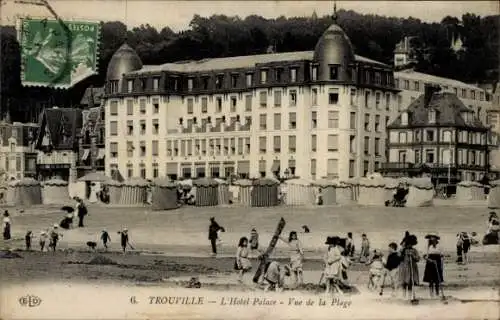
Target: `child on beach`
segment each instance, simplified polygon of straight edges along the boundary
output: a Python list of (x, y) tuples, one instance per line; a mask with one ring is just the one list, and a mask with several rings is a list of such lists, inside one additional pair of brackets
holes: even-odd
[(108, 248), (107, 243), (111, 241), (110, 237), (107, 231), (105, 230), (106, 229), (102, 230), (101, 236), (100, 238), (102, 242), (105, 249), (107, 250)]
[(338, 284), (340, 280), (341, 273), (342, 269), (342, 248), (338, 244), (338, 237), (327, 237), (325, 244), (328, 245), (328, 250), (324, 258), (325, 266), (323, 273), (324, 278), (326, 282), (326, 289), (325, 293), (329, 293), (333, 287), (340, 291)]
[(255, 228), (252, 228), (250, 236), (250, 249), (253, 251), (258, 250), (259, 244), (259, 236)]
[(392, 295), (395, 295), (397, 287), (398, 282), (397, 273), (398, 269), (401, 259), (397, 250), (398, 248), (397, 244), (392, 241), (389, 245), (388, 255), (386, 259), (384, 264), (384, 268), (383, 279), (381, 285), (381, 291), (385, 285), (386, 279), (389, 279), (391, 284), (392, 290)]
[(122, 231), (119, 231), (116, 233), (120, 234), (121, 238), (121, 245), (123, 253), (124, 254), (126, 253), (126, 249), (128, 244), (131, 248), (132, 247), (129, 242), (128, 228), (123, 228)]
[(290, 268), (287, 264), (283, 265), (276, 261), (272, 261), (265, 265), (264, 272), (264, 276), (263, 278), (266, 285), (265, 286), (264, 291), (274, 290), (278, 292), (282, 291), (284, 283), (285, 277), (290, 276), (291, 274)]
[(33, 238), (32, 231), (28, 230), (25, 236), (25, 241), (26, 251), (30, 251), (31, 250), (31, 246), (32, 238)]
[(280, 239), (288, 245), (290, 249), (290, 266), (294, 277), (294, 281), (297, 286), (303, 283), (303, 262), (304, 254), (301, 242), (299, 241), (298, 236), (296, 231), (291, 231), (288, 239), (283, 239), (281, 236)]
[(369, 275), (368, 289), (377, 289), (380, 284), (383, 273), (384, 269), (384, 267), (382, 259), (382, 253), (377, 250), (374, 250), (372, 258), (366, 264), (370, 266)]
[(365, 262), (367, 261), (369, 256), (370, 256), (370, 243), (368, 239), (366, 234), (362, 234), (362, 239), (360, 256), (359, 261), (361, 262)]
[(46, 242), (48, 239), (48, 233), (45, 231), (41, 231), (39, 240), (39, 244), (41, 249), (41, 252), (43, 252), (45, 247)]
[(346, 250), (347, 256), (352, 257), (353, 257), (355, 249), (355, 245), (354, 245), (352, 232), (348, 232), (346, 240)]
[(53, 228), (50, 232), (50, 239), (49, 248), (52, 248), (55, 253), (57, 245), (60, 237), (62, 237), (62, 234), (59, 233), (58, 226), (57, 224), (54, 224)]
[(235, 270), (239, 271), (238, 282), (242, 282), (243, 275), (247, 272), (251, 270), (252, 266), (250, 261), (248, 258), (249, 253), (248, 246), (248, 240), (246, 237), (242, 237), (239, 241), (238, 248), (236, 254), (235, 266)]

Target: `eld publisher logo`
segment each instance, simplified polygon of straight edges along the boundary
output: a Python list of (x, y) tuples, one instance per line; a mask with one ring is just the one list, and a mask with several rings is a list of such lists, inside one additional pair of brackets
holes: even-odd
[(19, 302), (21, 306), (26, 307), (36, 307), (40, 305), (42, 301), (39, 297), (32, 295), (27, 295), (20, 298), (19, 297)]

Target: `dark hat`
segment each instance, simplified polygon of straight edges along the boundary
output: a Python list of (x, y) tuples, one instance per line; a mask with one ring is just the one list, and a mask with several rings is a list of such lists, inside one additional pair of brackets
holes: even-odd
[(326, 240), (325, 244), (330, 245), (336, 244), (335, 243), (335, 239), (334, 239), (335, 237), (328, 236)]
[(210, 217), (210, 221), (216, 220), (215, 219), (215, 217)]
[(414, 235), (410, 235), (405, 239), (404, 244), (407, 246), (414, 246), (418, 244), (418, 241), (416, 236)]
[(428, 234), (425, 237), (425, 239), (429, 239), (434, 238), (438, 240), (441, 238), (436, 234), (438, 233), (432, 232)]

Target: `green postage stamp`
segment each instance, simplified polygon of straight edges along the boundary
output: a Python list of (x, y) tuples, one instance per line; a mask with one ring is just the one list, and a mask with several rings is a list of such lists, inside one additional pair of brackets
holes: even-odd
[(44, 19), (37, 19), (25, 18), (18, 21), (18, 38), (21, 48), (21, 81), (24, 86), (44, 86), (64, 89), (72, 86), (82, 80), (97, 73), (97, 66), (99, 49), (100, 27), (99, 23), (93, 22), (67, 21)]

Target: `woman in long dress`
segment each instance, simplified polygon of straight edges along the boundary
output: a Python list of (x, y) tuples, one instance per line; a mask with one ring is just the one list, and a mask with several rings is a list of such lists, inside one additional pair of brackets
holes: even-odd
[(242, 282), (243, 275), (247, 272), (251, 270), (252, 266), (250, 261), (248, 257), (249, 255), (248, 243), (248, 239), (245, 237), (241, 237), (243, 238), (240, 238), (236, 254), (235, 267), (236, 270), (239, 271), (238, 280), (240, 282)]
[(401, 287), (403, 290), (403, 295), (405, 298), (407, 294), (411, 293), (415, 285), (419, 285), (419, 275), (417, 262), (421, 259), (418, 252), (414, 247), (417, 243), (417, 239), (415, 235), (411, 235), (407, 237), (404, 243), (404, 246), (401, 251), (401, 262), (399, 268), (399, 278)]
[(281, 240), (285, 242), (289, 246), (290, 250), (290, 263), (291, 271), (294, 277), (294, 281), (297, 286), (303, 283), (303, 264), (304, 254), (301, 241), (299, 241), (298, 236), (296, 231), (291, 231), (288, 240), (280, 237)]
[(6, 240), (10, 240), (11, 238), (11, 222), (9, 212), (6, 210), (3, 215), (3, 239)]
[(324, 258), (325, 268), (323, 273), (326, 283), (326, 293), (329, 293), (331, 291), (331, 287), (334, 286), (335, 287), (339, 283), (342, 269), (342, 250), (340, 246), (338, 246), (338, 237), (327, 237), (325, 244), (329, 245), (328, 246), (328, 250)]
[(429, 234), (424, 238), (428, 239), (428, 243), (427, 252), (424, 256), (426, 263), (424, 273), (423, 282), (429, 283), (430, 296), (433, 297), (435, 289), (435, 295), (438, 296), (440, 291), (440, 286), (443, 281), (443, 253), (441, 248), (439, 242), (440, 237), (436, 234)]

